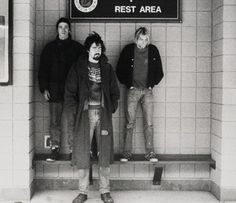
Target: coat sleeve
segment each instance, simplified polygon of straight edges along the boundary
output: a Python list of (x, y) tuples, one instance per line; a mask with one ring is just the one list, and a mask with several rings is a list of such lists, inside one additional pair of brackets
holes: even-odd
[(126, 66), (125, 65), (126, 54), (125, 54), (126, 52), (126, 48), (124, 48), (120, 54), (117, 65), (116, 70), (116, 74), (118, 79), (121, 84), (125, 84), (125, 77), (124, 73), (126, 72), (125, 69)]
[(114, 72), (111, 66), (110, 67), (110, 97), (112, 105), (112, 113), (113, 113), (117, 110), (118, 106), (118, 101), (120, 97), (120, 91), (118, 86), (116, 77)]
[(50, 47), (47, 45), (43, 50), (40, 57), (40, 65), (38, 73), (39, 88), (41, 93), (45, 92), (43, 91), (49, 89), (50, 72), (51, 62), (51, 54)]
[(67, 76), (65, 84), (64, 103), (64, 110), (66, 115), (67, 121), (67, 130), (68, 136), (72, 136), (73, 135), (75, 120), (77, 110), (78, 102), (77, 96), (78, 94), (78, 88), (77, 83), (78, 85), (78, 79), (75, 68), (75, 64), (70, 70)]
[(162, 67), (162, 64), (160, 55), (158, 50), (154, 45), (154, 56), (156, 57), (157, 61), (157, 67), (155, 68), (154, 75), (155, 73), (154, 82), (156, 86), (162, 79), (164, 75)]

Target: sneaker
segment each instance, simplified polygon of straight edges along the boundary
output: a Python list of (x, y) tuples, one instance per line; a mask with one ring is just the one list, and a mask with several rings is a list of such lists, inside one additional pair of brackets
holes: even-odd
[(105, 203), (114, 203), (114, 201), (111, 196), (109, 192), (102, 194), (101, 195), (101, 200)]
[(121, 158), (120, 157), (120, 162), (129, 162), (127, 161), (131, 160), (132, 156), (132, 154), (128, 152), (125, 152)]
[(45, 160), (49, 162), (53, 162), (57, 160), (58, 160), (59, 154), (59, 146), (55, 145), (57, 146), (52, 146), (51, 149), (51, 153), (50, 157)]
[(82, 203), (86, 201), (87, 199), (87, 195), (85, 194), (80, 193), (72, 202), (73, 203)]
[(157, 156), (155, 152), (150, 152), (146, 154), (145, 157), (147, 160), (153, 163), (158, 162)]

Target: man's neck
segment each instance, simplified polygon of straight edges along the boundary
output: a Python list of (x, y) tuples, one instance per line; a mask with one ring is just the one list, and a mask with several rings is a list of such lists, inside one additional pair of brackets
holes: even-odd
[(70, 37), (69, 36), (65, 37), (59, 36), (58, 38), (61, 40), (66, 40)]

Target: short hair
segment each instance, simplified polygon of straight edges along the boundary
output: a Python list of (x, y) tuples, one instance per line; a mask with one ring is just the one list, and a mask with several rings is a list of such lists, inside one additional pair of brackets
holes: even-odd
[(85, 50), (88, 51), (89, 51), (92, 44), (95, 43), (97, 45), (99, 45), (100, 44), (102, 49), (102, 53), (106, 52), (105, 51), (105, 46), (103, 41), (98, 33), (94, 32), (92, 32), (86, 39), (84, 43)]
[(71, 24), (69, 20), (70, 19), (68, 19), (64, 17), (63, 17), (59, 19), (56, 24), (56, 28), (58, 29), (58, 27), (61, 22), (66, 23), (68, 24), (69, 28), (70, 31), (71, 29)]
[(138, 38), (139, 40), (140, 35), (144, 35), (148, 36), (148, 45), (150, 42), (150, 34), (147, 28), (145, 27), (139, 27), (135, 32), (134, 41), (137, 42)]

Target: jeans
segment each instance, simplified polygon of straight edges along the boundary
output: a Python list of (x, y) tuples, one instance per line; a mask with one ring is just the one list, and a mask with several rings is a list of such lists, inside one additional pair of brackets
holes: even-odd
[[(90, 109), (89, 107), (88, 114), (89, 118), (90, 134), (90, 145), (91, 147), (92, 139), (95, 132), (97, 142), (98, 154), (99, 154), (100, 145), (99, 144), (99, 138), (101, 129), (100, 120), (101, 113), (100, 109)], [(110, 184), (109, 180), (110, 176), (110, 167), (99, 167), (99, 190), (101, 194), (105, 193), (110, 191)], [(88, 192), (89, 182), (89, 169), (79, 169), (79, 192), (85, 194), (89, 193)]]
[(63, 103), (49, 103), (50, 119), (50, 135), (51, 143), (52, 145), (56, 145), (60, 146), (62, 130), (62, 125), (64, 118), (64, 117), (62, 118), (63, 107)]
[(134, 128), (135, 126), (136, 114), (138, 102), (142, 103), (141, 104), (143, 116), (145, 145), (145, 149), (146, 153), (148, 153), (152, 151), (154, 151), (153, 142), (153, 95), (152, 90), (148, 89), (142, 89), (132, 88), (134, 89), (129, 89), (127, 93), (127, 101), (126, 118), (127, 122), (126, 127), (126, 134), (124, 142), (124, 153), (132, 153), (132, 140)]

